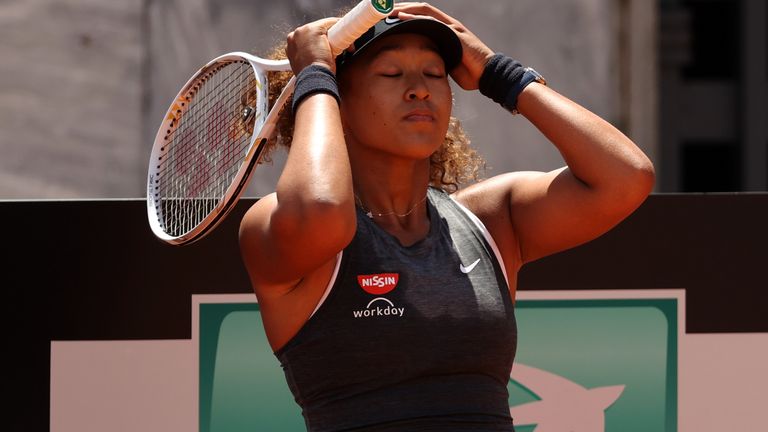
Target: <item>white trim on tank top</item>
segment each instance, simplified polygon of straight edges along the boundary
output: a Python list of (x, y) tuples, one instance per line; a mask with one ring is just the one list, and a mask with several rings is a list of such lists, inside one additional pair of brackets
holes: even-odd
[(489, 243), (499, 263), (508, 287), (509, 287), (509, 280), (507, 274), (505, 265), (497, 245), (489, 232), (481, 220), (470, 210), (457, 201), (452, 195), (450, 199), (456, 203), (460, 209), (462, 209), (465, 213), (475, 224), (482, 233), (487, 242)]
[(310, 318), (314, 315), (324, 302), (329, 294), (331, 289), (334, 284), (339, 272), (343, 251), (340, 251), (336, 257), (336, 264), (331, 279), (326, 287), (322, 297), (321, 298), (309, 318)]

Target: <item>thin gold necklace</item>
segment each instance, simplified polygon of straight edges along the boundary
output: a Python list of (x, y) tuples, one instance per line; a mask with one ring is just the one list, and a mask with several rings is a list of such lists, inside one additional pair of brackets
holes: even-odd
[(409, 215), (420, 205), (426, 201), (427, 195), (426, 195), (418, 202), (411, 207), (407, 212), (403, 214), (399, 214), (394, 211), (386, 213), (377, 213), (373, 212), (365, 206), (360, 198), (355, 194), (356, 201), (357, 203), (369, 218), (378, 217), (382, 217), (394, 215), (401, 218)]

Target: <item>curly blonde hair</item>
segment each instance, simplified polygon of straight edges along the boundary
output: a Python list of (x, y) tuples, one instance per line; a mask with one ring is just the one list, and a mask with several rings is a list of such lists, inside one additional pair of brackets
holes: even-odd
[[(457, 118), (451, 116), (443, 145), (430, 156), (430, 185), (441, 189), (449, 193), (458, 190), (464, 183), (480, 180), (480, 172), (485, 169), (485, 161), (474, 148), (470, 147), (470, 140)], [(280, 146), (290, 148), (293, 136), (294, 118), (290, 103), (286, 103), (281, 112), (277, 123), (275, 136), (271, 139), (262, 161), (271, 162), (270, 153)], [(269, 94), (269, 105), (272, 106), (293, 74), (288, 72), (270, 72), (268, 76)], [(272, 59), (286, 59), (285, 42), (274, 49), (268, 57)]]

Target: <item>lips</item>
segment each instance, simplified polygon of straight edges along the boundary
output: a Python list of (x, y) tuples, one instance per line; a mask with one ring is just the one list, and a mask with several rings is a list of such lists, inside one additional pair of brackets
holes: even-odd
[(435, 115), (431, 110), (425, 109), (417, 109), (409, 112), (403, 117), (405, 121), (420, 122), (433, 122), (435, 119)]

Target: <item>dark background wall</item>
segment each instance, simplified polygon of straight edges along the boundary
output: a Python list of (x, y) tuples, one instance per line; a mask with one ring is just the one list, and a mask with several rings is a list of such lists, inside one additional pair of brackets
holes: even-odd
[[(254, 200), (242, 200), (226, 221), (212, 235), (188, 247), (171, 247), (155, 239), (147, 226), (144, 200), (0, 202), (0, 226), (4, 227), (3, 287), (9, 295), (4, 302), (9, 365), (5, 392), (12, 396), (11, 431), (45, 430), (48, 426), (51, 340), (187, 339), (191, 337), (191, 294), (251, 292), (238, 252), (237, 227), (241, 215)], [(653, 195), (631, 216), (608, 234), (586, 245), (528, 264), (520, 274), (520, 290), (631, 289), (685, 288), (687, 333), (768, 332), (768, 250), (768, 193), (749, 194), (713, 194)]]

